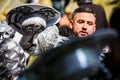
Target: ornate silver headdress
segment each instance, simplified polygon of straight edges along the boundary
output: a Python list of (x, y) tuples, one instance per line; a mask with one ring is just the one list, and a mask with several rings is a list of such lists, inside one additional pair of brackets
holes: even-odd
[(20, 33), (26, 36), (31, 35), (37, 34), (41, 32), (47, 27), (55, 24), (58, 23), (58, 22), (60, 18), (61, 17), (60, 12), (59, 12), (53, 8), (46, 6), (38, 4), (23, 4), (14, 8), (7, 14), (7, 18), (6, 19), (9, 25), (19, 32)]

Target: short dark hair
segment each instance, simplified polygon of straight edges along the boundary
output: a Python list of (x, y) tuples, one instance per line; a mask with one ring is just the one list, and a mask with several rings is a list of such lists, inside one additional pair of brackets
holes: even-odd
[(77, 4), (80, 6), (83, 4), (92, 4), (93, 2), (93, 0), (77, 0)]
[(83, 12), (92, 13), (95, 17), (96, 14), (95, 13), (91, 8), (87, 7), (79, 7), (78, 9), (77, 7), (74, 11), (72, 15), (72, 20), (74, 18), (77, 13)]

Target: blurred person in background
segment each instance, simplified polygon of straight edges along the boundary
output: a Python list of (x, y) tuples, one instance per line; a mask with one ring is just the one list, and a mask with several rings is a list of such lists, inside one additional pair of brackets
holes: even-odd
[(53, 7), (61, 13), (61, 17), (65, 12), (65, 8), (68, 4), (70, 0), (52, 0), (53, 6)]
[(120, 18), (120, 8), (119, 7), (114, 9), (110, 19), (110, 24), (111, 28), (115, 29), (118, 33), (118, 37), (116, 41), (110, 45), (111, 51), (109, 54), (105, 54), (105, 58), (103, 62), (110, 71), (111, 72), (113, 77), (112, 80), (120, 80), (120, 41), (119, 43), (120, 39), (120, 22), (119, 24)]
[[(69, 37), (70, 36), (72, 35), (71, 30), (70, 22), (72, 18), (72, 13), (73, 13), (75, 9), (79, 7), (77, 4), (77, 1), (75, 0), (69, 0), (66, 5), (64, 9), (64, 13), (61, 18), (59, 22), (59, 25), (60, 35)], [(74, 5), (74, 6), (73, 7), (73, 5)]]
[(93, 3), (99, 5), (100, 5), (104, 8), (106, 15), (108, 23), (109, 21), (110, 23), (110, 19), (113, 12), (115, 8), (119, 7), (120, 5), (120, 0), (93, 0)]

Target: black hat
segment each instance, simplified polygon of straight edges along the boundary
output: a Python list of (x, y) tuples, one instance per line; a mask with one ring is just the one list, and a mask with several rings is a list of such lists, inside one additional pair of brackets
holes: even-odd
[[(55, 24), (58, 23), (59, 20), (61, 16), (60, 12), (59, 12), (53, 8), (43, 5), (37, 4), (23, 4), (21, 5), (16, 7), (11, 10), (10, 11), (7, 15), (6, 19), (9, 25), (19, 32), (20, 33), (24, 35), (26, 35), (30, 33), (32, 32), (30, 32), (28, 33), (23, 30), (25, 29), (23, 25), (27, 25), (25, 24), (33, 26), (35, 24), (42, 25), (44, 29), (47, 27)], [(43, 31), (44, 30), (40, 28), (40, 30), (38, 32), (36, 31), (38, 33), (39, 33), (41, 29)], [(34, 26), (33, 28), (35, 28)]]

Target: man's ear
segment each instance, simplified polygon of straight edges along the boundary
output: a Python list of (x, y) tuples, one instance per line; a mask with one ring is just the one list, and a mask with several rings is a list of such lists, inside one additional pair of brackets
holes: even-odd
[(72, 30), (73, 26), (73, 20), (70, 20), (70, 27)]

